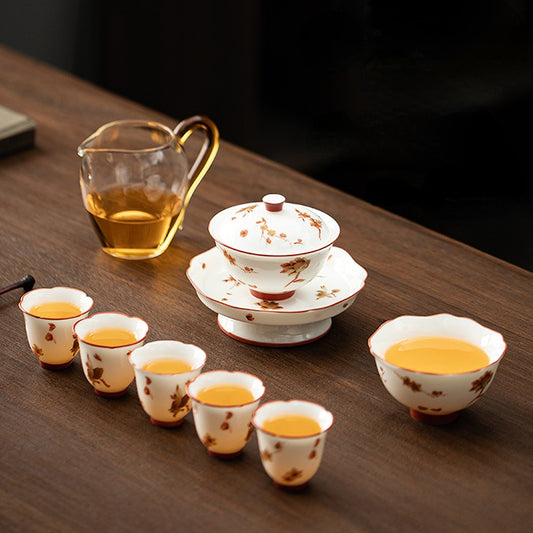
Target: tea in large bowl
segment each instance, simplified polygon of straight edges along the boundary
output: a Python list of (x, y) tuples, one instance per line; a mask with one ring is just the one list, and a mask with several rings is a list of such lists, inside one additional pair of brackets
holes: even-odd
[(460, 411), (472, 405), (484, 395), (491, 383), (506, 349), (506, 344), (501, 334), (483, 326), (471, 319), (445, 314), (428, 316), (402, 316), (381, 325), (368, 341), (370, 352), (374, 357), (381, 381), (392, 396), (401, 403), (409, 408), (411, 416), (417, 420), (435, 425), (448, 423), (456, 419)]

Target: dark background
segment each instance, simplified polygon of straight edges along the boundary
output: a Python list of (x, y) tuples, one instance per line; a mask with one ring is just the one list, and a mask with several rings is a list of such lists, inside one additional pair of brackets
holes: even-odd
[(139, 2), (72, 0), (0, 0), (0, 42), (6, 44), (179, 119), (195, 114), (207, 114), (218, 124), (222, 137), (364, 199), (529, 270), (533, 270), (532, 136), (533, 116), (533, 38), (531, 9), (525, 0), (374, 1), (205, 0)]

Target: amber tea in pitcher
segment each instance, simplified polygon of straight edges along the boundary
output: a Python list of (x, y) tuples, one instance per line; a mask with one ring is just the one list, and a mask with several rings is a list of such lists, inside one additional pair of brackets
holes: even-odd
[[(113, 256), (128, 259), (144, 259), (158, 256), (168, 248), (177, 230), (182, 226), (185, 210), (196, 188), (210, 166), (218, 149), (218, 129), (207, 117), (195, 116), (180, 122), (174, 130), (154, 122), (135, 120), (121, 120), (104, 125), (79, 146), (78, 153), (82, 158), (80, 184), (84, 205), (104, 251)], [(187, 159), (183, 150), (183, 144), (196, 128), (204, 134), (204, 143), (192, 167), (188, 170)]]
[(100, 193), (89, 193), (86, 197), (86, 206), (92, 223), (105, 251), (111, 255), (118, 256), (128, 255), (151, 256), (159, 255), (159, 251), (167, 246), (165, 242), (176, 223), (183, 204), (182, 200), (179, 195), (164, 191), (151, 201), (147, 200), (143, 186), (133, 185), (126, 188), (117, 186), (104, 190)]

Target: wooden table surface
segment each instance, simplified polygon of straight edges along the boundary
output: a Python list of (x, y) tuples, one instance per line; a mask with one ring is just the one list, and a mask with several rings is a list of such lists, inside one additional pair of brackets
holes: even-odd
[[(208, 455), (195, 432), (191, 413), (179, 429), (153, 427), (140, 405), (133, 382), (123, 398), (106, 399), (96, 396), (83, 374), (78, 355), (70, 368), (62, 372), (42, 370), (28, 346), (18, 302), (21, 289), (0, 296), (0, 401), (0, 530), (5, 531), (427, 531), (531, 531), (533, 524), (533, 274), (442, 236), (224, 141), (213, 165), (192, 199), (183, 229), (163, 256), (145, 261), (122, 261), (103, 254), (82, 205), (78, 182), (77, 144), (103, 123), (120, 118), (151, 118), (172, 127), (184, 116), (170, 118), (119, 97), (34, 60), (0, 47), (0, 104), (29, 115), (37, 124), (36, 147), (0, 159), (0, 287), (32, 273), (38, 287), (65, 285), (81, 288), (95, 299), (94, 311), (115, 310), (143, 317), (151, 327), (147, 341), (175, 339), (201, 346), (208, 354), (206, 370), (222, 368), (252, 372), (262, 378), (267, 390), (264, 400), (299, 398), (320, 402), (336, 416), (319, 471), (305, 490), (294, 494), (275, 487), (262, 469), (255, 434), (238, 460), (222, 461)], [(320, 340), (298, 347), (272, 348), (250, 345), (232, 339), (218, 328), (215, 313), (201, 304), (185, 273), (191, 258), (214, 246), (206, 227), (211, 217), (225, 207), (260, 199), (266, 192), (282, 192), (290, 202), (316, 207), (332, 215), (342, 227), (337, 243), (368, 271), (368, 283), (348, 310), (333, 318), (332, 330)], [(403, 314), (429, 315), (442, 312), (470, 317), (502, 333), (509, 347), (489, 391), (450, 425), (435, 427), (416, 422), (384, 389), (367, 346), (368, 338), (382, 322)]]

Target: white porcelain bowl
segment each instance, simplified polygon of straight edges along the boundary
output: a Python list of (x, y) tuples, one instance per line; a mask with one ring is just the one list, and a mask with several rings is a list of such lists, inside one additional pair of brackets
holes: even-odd
[[(67, 287), (55, 287), (51, 288), (38, 288), (25, 293), (19, 301), (19, 308), (24, 314), (25, 327), (29, 345), (33, 353), (38, 357), (40, 364), (43, 368), (56, 370), (69, 367), (79, 350), (78, 341), (72, 330), (74, 324), (81, 319), (87, 317), (94, 304), (93, 299), (79, 289)], [(63, 302), (76, 305), (81, 311), (73, 316), (61, 318), (40, 316), (33, 311), (34, 306), (48, 302)]]
[[(370, 352), (374, 357), (381, 380), (388, 391), (396, 400), (409, 408), (412, 417), (423, 422), (433, 424), (443, 424), (453, 421), (458, 415), (460, 411), (472, 405), (486, 392), (494, 377), (506, 349), (506, 344), (501, 334), (485, 327), (471, 319), (445, 314), (439, 314), (430, 316), (402, 316), (382, 324), (368, 340)], [(391, 346), (403, 340), (423, 336), (450, 337), (463, 340), (483, 349), (489, 358), (489, 364), (476, 371), (454, 374), (437, 374), (413, 371), (391, 364), (385, 360), (385, 353)]]
[[(317, 472), (322, 461), (327, 433), (334, 423), (333, 415), (322, 406), (312, 402), (301, 400), (284, 401), (278, 400), (265, 403), (255, 411), (252, 422), (257, 432), (258, 446), (262, 463), (266, 472), (276, 485), (285, 488), (303, 488)], [(264, 429), (265, 422), (270, 418), (285, 415), (300, 415), (311, 418), (317, 422), (320, 428), (319, 432), (306, 436), (281, 436)]]
[(270, 194), (263, 197), (263, 201), (239, 205), (223, 210), (213, 217), (209, 224), (209, 232), (226, 260), (226, 268), (231, 277), (247, 286), (255, 297), (265, 300), (277, 301), (291, 297), (295, 291), (310, 282), (322, 269), (333, 245), (340, 233), (339, 225), (332, 217), (318, 210), (295, 204), (286, 203), (284, 197), (278, 194)]
[[(100, 312), (78, 321), (73, 327), (73, 331), (78, 339), (80, 350), (80, 356), (84, 373), (87, 380), (93, 387), (96, 394), (105, 397), (113, 398), (125, 394), (129, 385), (133, 382), (135, 375), (133, 368), (129, 361), (128, 356), (131, 351), (143, 345), (149, 331), (149, 325), (139, 317), (133, 317), (117, 312)], [(133, 333), (136, 340), (131, 343), (114, 347), (90, 343), (85, 339), (89, 333), (105, 328), (115, 328), (127, 330)]]
[[(201, 371), (206, 362), (206, 352), (197, 346), (173, 340), (158, 340), (146, 344), (133, 350), (129, 355), (129, 362), (134, 368), (137, 391), (140, 403), (144, 410), (149, 416), (152, 424), (165, 427), (173, 427), (181, 425), (192, 407), (192, 403), (186, 392), (186, 384), (197, 376)], [(190, 370), (173, 373), (160, 373), (145, 368), (146, 364), (158, 359), (177, 360), (190, 365)]]
[[(257, 376), (244, 372), (221, 370), (215, 370), (202, 373), (186, 384), (186, 391), (192, 402), (192, 408), (195, 427), (198, 437), (210, 455), (223, 458), (230, 458), (239, 455), (250, 439), (253, 433), (251, 418), (265, 392), (264, 384)], [(250, 391), (253, 399), (244, 403), (232, 405), (223, 405), (204, 402), (198, 396), (204, 388), (220, 385), (231, 385), (243, 387)]]

